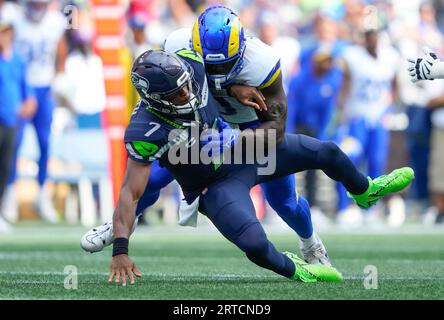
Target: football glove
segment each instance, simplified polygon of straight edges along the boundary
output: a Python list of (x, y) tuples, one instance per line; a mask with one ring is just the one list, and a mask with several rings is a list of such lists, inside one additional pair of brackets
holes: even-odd
[(420, 80), (433, 80), (436, 78), (444, 78), (444, 63), (437, 58), (437, 56), (430, 48), (424, 47), (425, 56), (418, 58), (409, 58), (407, 59), (409, 63), (408, 68), (409, 73), (411, 81), (414, 83)]
[(234, 129), (219, 116), (217, 119), (217, 128), (209, 129), (203, 131), (201, 135), (200, 140), (201, 147), (208, 151), (208, 155), (211, 157), (217, 156), (226, 152), (230, 148), (234, 147), (238, 141), (240, 133), (240, 129)]

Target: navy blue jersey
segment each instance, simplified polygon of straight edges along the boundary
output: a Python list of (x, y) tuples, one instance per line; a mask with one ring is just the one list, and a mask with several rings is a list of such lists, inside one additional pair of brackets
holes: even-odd
[(208, 128), (214, 128), (217, 124), (219, 113), (217, 103), (209, 92), (203, 63), (197, 55), (191, 50), (182, 51), (181, 58), (187, 61), (194, 70), (194, 76), (202, 92), (202, 103), (195, 113), (188, 120), (184, 117), (173, 117), (155, 110), (142, 101), (136, 106), (126, 131), (124, 140), (128, 155), (132, 160), (148, 164), (157, 160), (172, 173), (181, 186), (187, 200), (195, 197), (215, 178), (223, 176), (227, 166), (215, 164), (203, 164), (199, 162), (195, 164), (172, 163), (168, 155), (175, 149), (188, 150), (188, 159), (191, 159), (191, 153), (197, 150), (192, 147), (200, 149), (199, 140), (191, 135), (191, 130), (196, 131), (197, 126), (199, 133)]

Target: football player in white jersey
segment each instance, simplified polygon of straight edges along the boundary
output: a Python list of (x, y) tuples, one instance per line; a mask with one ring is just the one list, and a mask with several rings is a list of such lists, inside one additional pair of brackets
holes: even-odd
[[(443, 143), (444, 133), (444, 100), (444, 94), (438, 95), (434, 92), (432, 96), (417, 97), (418, 100), (427, 100), (426, 107), (432, 111), (431, 118), (432, 129), (430, 142), (431, 146), (430, 162), (428, 168), (429, 182), (428, 186), (431, 196), (431, 202), (432, 206), (426, 212), (424, 219), (425, 224), (443, 223), (444, 219), (444, 185), (443, 180), (444, 172), (442, 164), (442, 160), (444, 153)], [(436, 54), (429, 48), (424, 48), (425, 55), (422, 57), (408, 59), (409, 63), (408, 69), (411, 81), (415, 83), (420, 80), (425, 80), (444, 79), (444, 62), (438, 58)], [(441, 89), (438, 83), (436, 83), (438, 92)]]
[[(389, 134), (382, 121), (384, 116), (393, 102), (396, 94), (396, 82), (395, 77), (399, 63), (399, 57), (394, 49), (378, 43), (378, 31), (370, 30), (364, 33), (364, 44), (352, 46), (346, 49), (343, 55), (345, 65), (344, 80), (340, 95), (340, 106), (342, 113), (342, 120), (348, 129), (350, 136), (358, 140), (363, 148), (363, 154), (366, 158), (368, 165), (368, 173), (370, 177), (378, 176), (383, 173), (388, 153)], [(346, 209), (345, 204), (350, 203), (342, 187), (340, 190), (340, 201), (343, 205), (340, 211)], [(375, 215), (367, 214), (364, 219), (377, 222)], [(347, 217), (340, 215), (338, 221), (348, 221)], [(355, 161), (360, 162), (365, 159), (361, 157)]]
[(57, 222), (58, 218), (51, 200), (45, 187), (45, 183), (47, 175), (47, 168), (49, 145), (49, 139), (54, 105), (51, 88), (53, 81), (63, 73), (67, 50), (66, 42), (64, 37), (65, 27), (65, 19), (61, 13), (47, 10), (51, 0), (25, 0), (24, 16), (17, 21), (15, 42), (17, 50), (24, 58), (27, 63), (27, 79), (35, 93), (37, 101), (37, 111), (31, 119), (25, 119), (19, 124), (17, 132), (17, 145), (10, 177), (8, 189), (5, 200), (8, 210), (12, 210), (17, 213), (17, 206), (13, 186), (16, 176), (16, 168), (17, 152), (22, 140), (25, 124), (31, 122), (35, 128), (40, 151), (38, 181), (40, 188), (37, 200), (37, 208), (40, 215), (44, 220), (53, 223)]

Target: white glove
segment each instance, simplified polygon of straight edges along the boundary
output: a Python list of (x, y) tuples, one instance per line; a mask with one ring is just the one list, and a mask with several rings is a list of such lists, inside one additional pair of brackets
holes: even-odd
[(424, 47), (423, 49), (425, 56), (418, 58), (409, 58), (407, 59), (409, 63), (408, 69), (410, 76), (410, 80), (414, 83), (420, 80), (433, 80), (437, 78), (444, 78), (444, 62), (440, 61), (437, 56), (430, 48)]

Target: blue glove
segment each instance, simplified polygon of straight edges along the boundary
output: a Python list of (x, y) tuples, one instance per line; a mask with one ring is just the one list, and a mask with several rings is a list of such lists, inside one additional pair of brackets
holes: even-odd
[(203, 149), (208, 152), (208, 156), (213, 157), (222, 154), (229, 149), (235, 146), (238, 141), (240, 133), (240, 130), (231, 128), (229, 124), (225, 122), (222, 118), (218, 117), (217, 120), (217, 127), (212, 129), (208, 129), (203, 131), (200, 138), (200, 144)]

